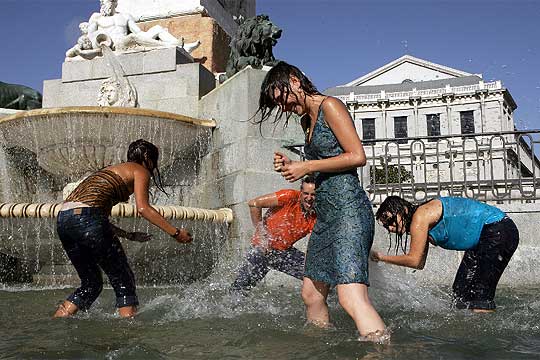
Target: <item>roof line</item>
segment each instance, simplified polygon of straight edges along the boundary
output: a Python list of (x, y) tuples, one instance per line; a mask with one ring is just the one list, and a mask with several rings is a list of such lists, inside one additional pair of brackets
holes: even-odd
[(339, 86), (358, 86), (367, 81), (394, 68), (403, 63), (408, 62), (448, 74), (457, 77), (474, 75), (469, 73), (425, 60), (408, 55), (405, 55), (383, 66), (378, 68), (373, 71), (354, 80), (346, 84)]

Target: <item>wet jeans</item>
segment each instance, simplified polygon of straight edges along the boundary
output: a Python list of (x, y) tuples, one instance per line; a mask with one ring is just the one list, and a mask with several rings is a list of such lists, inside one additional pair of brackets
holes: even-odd
[(103, 284), (101, 269), (105, 272), (116, 295), (116, 307), (134, 306), (139, 304), (136, 294), (135, 280), (122, 247), (118, 239), (114, 234), (106, 214), (97, 208), (86, 207), (62, 211), (58, 214), (57, 225), (57, 231), (63, 246), (68, 256), (76, 270), (81, 280), (81, 286), (66, 299), (77, 305), (80, 310), (87, 310), (102, 292)]
[(270, 250), (266, 254), (264, 250), (258, 247), (252, 247), (247, 253), (244, 264), (241, 267), (236, 279), (230, 288), (233, 290), (248, 290), (252, 288), (267, 275), (270, 269), (274, 269), (299, 279), (303, 279), (305, 257), (304, 253), (293, 247), (286, 250)]
[(518, 245), (519, 239), (519, 232), (511, 218), (506, 217), (495, 223), (484, 225), (477, 246), (473, 249), (467, 250), (465, 253), (455, 278), (453, 289), (455, 305), (459, 309), (481, 309), (490, 310), (495, 309), (494, 297), (497, 285), (500, 278)]

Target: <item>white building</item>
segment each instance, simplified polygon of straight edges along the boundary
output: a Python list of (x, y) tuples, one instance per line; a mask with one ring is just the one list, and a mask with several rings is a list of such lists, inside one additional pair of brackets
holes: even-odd
[(348, 83), (328, 89), (324, 93), (340, 98), (347, 106), (353, 118), (360, 137), (364, 142), (370, 165), (370, 173), (362, 173), (364, 184), (372, 193), (394, 191), (407, 194), (418, 199), (435, 194), (445, 193), (503, 200), (522, 196), (524, 183), (520, 180), (538, 177), (540, 164), (531, 151), (529, 136), (515, 133), (513, 113), (517, 106), (510, 93), (500, 81), (484, 82), (481, 74), (472, 74), (406, 55)]

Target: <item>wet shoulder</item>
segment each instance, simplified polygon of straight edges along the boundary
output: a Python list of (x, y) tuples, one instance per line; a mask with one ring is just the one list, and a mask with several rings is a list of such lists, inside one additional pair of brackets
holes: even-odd
[(413, 217), (413, 221), (427, 222), (431, 228), (439, 222), (442, 217), (443, 213), (443, 205), (442, 201), (438, 198), (434, 198), (419, 206), (415, 213)]
[(327, 96), (323, 101), (320, 107), (319, 116), (324, 116), (326, 120), (329, 117), (345, 115), (345, 116), (350, 117), (349, 113), (344, 103), (340, 100), (331, 96)]

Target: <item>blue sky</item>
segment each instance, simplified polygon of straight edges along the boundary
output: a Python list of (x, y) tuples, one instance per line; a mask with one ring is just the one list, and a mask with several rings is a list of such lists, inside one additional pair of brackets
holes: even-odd
[[(257, 12), (268, 14), (273, 21), (283, 29), (283, 35), (274, 49), (276, 57), (299, 66), (321, 90), (353, 80), (405, 54), (411, 55), (471, 73), (481, 73), (486, 81), (501, 80), (519, 105), (514, 117), (520, 129), (540, 128), (540, 0), (456, 0), (452, 1), (416, 0), (257, 0)], [(0, 81), (24, 84), (42, 91), (42, 80), (59, 78), (65, 50), (73, 45), (78, 35), (78, 24), (99, 8), (99, 0), (0, 0), (0, 40), (2, 45), (0, 60)]]

